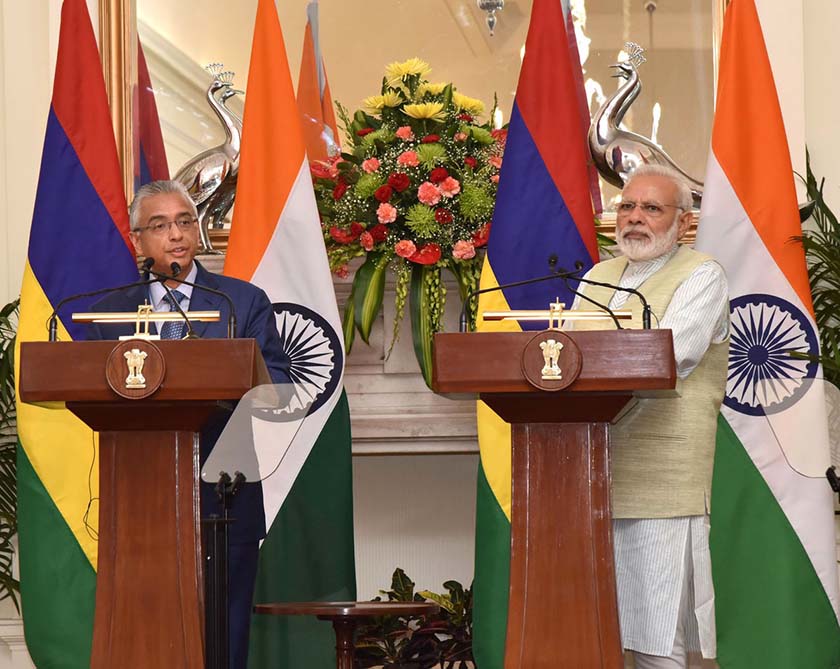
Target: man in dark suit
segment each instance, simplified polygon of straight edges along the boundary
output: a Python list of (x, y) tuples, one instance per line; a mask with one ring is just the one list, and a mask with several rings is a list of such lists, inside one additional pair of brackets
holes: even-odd
[[(179, 278), (198, 285), (192, 287), (173, 279), (166, 283), (184, 311), (219, 310), (219, 322), (194, 322), (191, 328), (201, 338), (226, 338), (229, 313), (228, 301), (200, 287), (204, 286), (226, 293), (233, 301), (237, 325), (235, 337), (256, 339), (274, 383), (290, 384), (287, 357), (283, 352), (272, 305), (264, 291), (244, 281), (207, 272), (194, 258), (198, 249), (199, 237), (196, 207), (183, 185), (174, 181), (157, 181), (145, 185), (139, 189), (129, 209), (132, 242), (138, 255), (154, 259), (152, 270), (169, 275), (173, 261), (181, 267)], [(234, 498), (231, 513), (235, 520), (230, 529), (230, 667), (244, 669), (247, 663), (248, 635), (259, 544), (266, 534), (261, 484), (247, 482)], [(177, 310), (171, 303), (172, 298), (159, 282), (110, 294), (95, 304), (91, 310), (107, 312), (132, 312), (147, 301), (157, 311)], [(202, 430), (200, 438), (200, 461), (203, 465), (229, 418), (229, 413), (220, 411), (209, 420)], [(134, 324), (92, 325), (88, 329), (88, 339), (113, 339), (134, 333)], [(201, 509), (203, 518), (223, 513), (213, 485), (201, 481)], [(183, 322), (177, 321), (161, 326), (161, 338), (182, 338), (185, 330)]]

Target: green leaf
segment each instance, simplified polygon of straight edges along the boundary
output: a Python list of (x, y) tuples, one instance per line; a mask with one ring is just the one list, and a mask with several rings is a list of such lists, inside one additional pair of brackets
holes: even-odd
[(384, 293), (385, 277), (387, 266), (387, 259), (380, 254), (370, 253), (367, 258), (365, 263), (357, 270), (352, 289), (354, 296), (354, 322), (363, 341), (369, 345), (369, 338), (372, 327), (381, 309)]
[(355, 334), (355, 303), (354, 298), (355, 280), (345, 305), (342, 321), (342, 326), (345, 352), (346, 356), (350, 354), (354, 340)]
[(430, 274), (435, 273), (439, 275), (440, 271), (438, 267), (427, 265), (415, 265), (412, 270), (412, 274), (409, 295), (409, 304), (411, 319), (412, 332), (415, 355), (427, 386), (431, 389), (432, 379), (432, 340), (434, 332), (434, 311), (438, 306), (432, 302), (427, 285)]

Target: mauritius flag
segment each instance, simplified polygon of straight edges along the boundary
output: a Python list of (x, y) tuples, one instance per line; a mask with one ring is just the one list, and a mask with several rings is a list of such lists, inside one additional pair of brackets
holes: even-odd
[(824, 475), (828, 462), (828, 439), (821, 372), (815, 362), (790, 357), (791, 350), (815, 355), (819, 348), (803, 248), (791, 238), (801, 233), (789, 149), (772, 73), (754, 0), (732, 0), (727, 10), (721, 48), (717, 104), (696, 247), (715, 256), (727, 271), (730, 293), (731, 335), (728, 384), (719, 426), (711, 502), (711, 547), (716, 600), (718, 659), (721, 667), (761, 667), (765, 669), (840, 667), (837, 570), (832, 494)]
[[(274, 0), (259, 0), (254, 34), (243, 122), (243, 141), (235, 211), (224, 272), (263, 287), (274, 306), (278, 328), (295, 386), (315, 399), (282, 458), (280, 441), (257, 445), (261, 461), (278, 462), (277, 469), (262, 481), (267, 535), (260, 549), (255, 602), (355, 600), (351, 446), (349, 410), (343, 387), (344, 355), (340, 320), (327, 259), (284, 42)], [(255, 616), (252, 621), (249, 666), (327, 669), (335, 666), (334, 634), (326, 623), (303, 617)]]
[[(41, 167), (22, 287), (18, 342), (46, 340), (46, 322), (54, 305), (68, 295), (132, 281), (138, 276), (130, 241), (126, 204), (97, 45), (84, 0), (64, 0), (52, 102), (48, 115)], [(25, 634), (30, 653), (37, 667), (88, 667), (90, 662), (96, 577), (98, 506), (97, 442), (93, 433), (69, 412), (18, 403), (17, 411), (20, 446), (18, 458), (18, 500), (22, 598)], [(91, 300), (78, 300), (60, 312), (59, 336), (63, 340), (84, 338), (83, 326), (70, 323), (70, 311), (86, 310)]]
[[(563, 9), (559, 0), (535, 0), (507, 140), (486, 260), (481, 275), (481, 289), (549, 273), (549, 257), (556, 256), (559, 266), (572, 270), (577, 262), (587, 270), (598, 258), (585, 141), (585, 127), (581, 122), (576, 85), (579, 64), (572, 59)], [(508, 602), (510, 545), (511, 475), (510, 427), (480, 401), (477, 410), (481, 461), (478, 475), (474, 599), (474, 655), (481, 669), (502, 667)], [(488, 293), (481, 299), (478, 310), (545, 309), (557, 296), (570, 307), (574, 297), (559, 280)], [(519, 329), (517, 324), (501, 325), (483, 322), (479, 316), (478, 330)]]

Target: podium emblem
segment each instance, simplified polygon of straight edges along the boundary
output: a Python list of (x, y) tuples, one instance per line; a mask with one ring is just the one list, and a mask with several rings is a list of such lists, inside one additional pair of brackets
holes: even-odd
[(572, 338), (560, 330), (549, 329), (537, 333), (525, 346), (521, 355), (521, 368), (524, 378), (537, 389), (547, 391), (558, 391), (566, 388), (576, 380), (582, 368), (582, 356), (579, 348)]
[(144, 364), (148, 354), (144, 351), (137, 348), (133, 348), (123, 353), (128, 370), (128, 375), (125, 381), (125, 387), (128, 389), (146, 389), (145, 378), (142, 373)]
[(160, 349), (151, 341), (144, 339), (128, 339), (118, 343), (111, 352), (106, 362), (105, 371), (107, 381), (111, 389), (118, 395), (126, 399), (143, 399), (155, 393), (162, 384), (166, 369), (164, 357)]
[(558, 361), (560, 353), (563, 348), (563, 344), (555, 339), (548, 339), (540, 342), (539, 346), (543, 354), (543, 358), (545, 363), (541, 371), (543, 380), (562, 380), (562, 371), (558, 365)]

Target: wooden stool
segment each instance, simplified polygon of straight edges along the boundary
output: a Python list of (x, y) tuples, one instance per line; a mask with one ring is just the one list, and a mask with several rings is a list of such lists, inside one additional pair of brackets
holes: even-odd
[(359, 620), (379, 616), (398, 616), (402, 615), (423, 616), (439, 612), (439, 605), (430, 602), (393, 602), (298, 602), (259, 604), (254, 607), (254, 613), (270, 615), (315, 615), (319, 620), (331, 620), (336, 638), (336, 669), (353, 669), (355, 651), (354, 642), (354, 632)]

